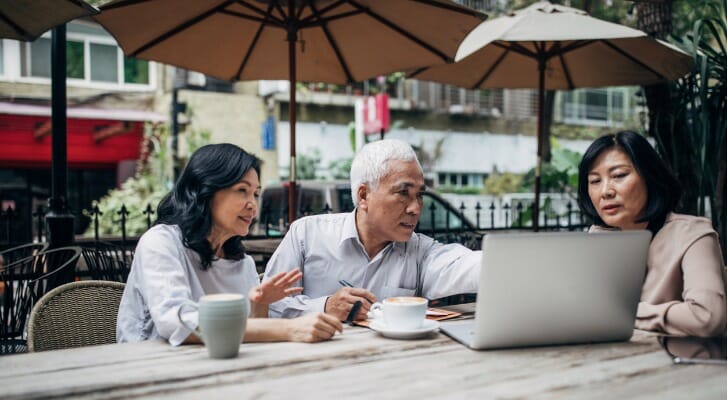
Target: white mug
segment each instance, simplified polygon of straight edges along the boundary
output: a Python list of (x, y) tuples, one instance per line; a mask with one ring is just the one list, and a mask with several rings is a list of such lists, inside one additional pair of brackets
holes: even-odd
[[(237, 357), (244, 333), (247, 321), (248, 309), (248, 302), (242, 294), (213, 294), (200, 297), (198, 304), (188, 300), (179, 307), (177, 315), (181, 323), (190, 329), (200, 338), (207, 348), (210, 358), (232, 358)], [(181, 314), (183, 307), (190, 307), (198, 310), (198, 326), (194, 328), (183, 321)]]
[(425, 319), (428, 301), (424, 298), (420, 297), (401, 297), (392, 297), (385, 299), (380, 303), (378, 302), (373, 304), (370, 309), (371, 318), (383, 318), (384, 322), (389, 329), (406, 331), (420, 329), (423, 325)]

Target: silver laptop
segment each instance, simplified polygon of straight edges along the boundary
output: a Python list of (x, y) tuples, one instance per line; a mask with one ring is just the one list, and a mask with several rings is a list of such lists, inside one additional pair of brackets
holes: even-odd
[(628, 340), (632, 335), (636, 311), (646, 270), (646, 261), (651, 234), (647, 231), (592, 233), (578, 232), (558, 233), (488, 234), (483, 241), (482, 266), (474, 320), (441, 325), (441, 331), (472, 349), (484, 349)]

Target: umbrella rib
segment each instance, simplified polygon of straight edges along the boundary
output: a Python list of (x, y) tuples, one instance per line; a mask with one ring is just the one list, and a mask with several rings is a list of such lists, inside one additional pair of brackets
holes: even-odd
[(518, 43), (512, 42), (508, 45), (501, 42), (493, 42), (493, 46), (499, 47), (503, 49), (512, 51), (530, 58), (536, 58), (536, 54), (527, 49)]
[(239, 77), (246, 66), (252, 54), (252, 52), (259, 39), (266, 24), (266, 21), (269, 16), (272, 16), (272, 10), (273, 6), (272, 2), (269, 6), (264, 18), (261, 22), (258, 28), (250, 45), (247, 50), (243, 60), (240, 65), (235, 75), (235, 78)]
[[(561, 49), (561, 46), (559, 51), (561, 54), (565, 54), (576, 50), (589, 44), (594, 43), (594, 40), (579, 40), (573, 42), (566, 46), (562, 48)], [(549, 58), (554, 55), (549, 52), (548, 56)]]
[[(257, 21), (261, 21), (267, 18), (274, 21), (278, 23), (282, 26), (284, 25), (284, 20), (277, 18), (270, 13), (270, 11), (265, 11), (245, 1), (238, 0), (236, 3), (260, 15), (261, 19)], [(230, 11), (224, 10), (228, 13), (235, 13)], [(240, 14), (241, 16), (246, 14)], [(247, 16), (253, 18), (255, 17), (249, 16)]]
[(283, 21), (278, 20), (271, 16), (269, 20), (262, 18), (245, 14), (239, 12), (226, 10), (223, 10), (219, 13), (231, 16), (249, 20), (262, 23), (269, 22), (272, 26), (283, 27)]
[[(333, 3), (319, 10), (319, 13), (323, 15), (327, 14), (329, 11), (342, 5), (347, 1), (345, 0), (340, 0), (338, 1)], [(311, 16), (304, 19), (301, 21), (304, 22), (304, 23), (313, 18), (313, 16)]]
[(234, 0), (229, 0), (221, 4), (180, 24), (174, 28), (168, 31), (148, 42), (136, 50), (130, 53), (130, 57), (135, 57), (148, 49), (173, 36), (191, 26), (205, 19), (234, 2)]
[(356, 10), (352, 11), (349, 11), (325, 17), (323, 17), (319, 20), (312, 18), (314, 17), (309, 17), (301, 21), (303, 27), (317, 26), (321, 24), (322, 20), (328, 22), (343, 18), (349, 17), (355, 15), (361, 14), (364, 12), (360, 10)]
[(605, 40), (600, 40), (600, 41), (620, 54), (633, 62), (637, 64), (656, 75), (659, 78), (664, 80), (666, 77), (656, 71), (652, 68), (637, 59), (622, 49), (618, 47), (612, 43)]
[(355, 1), (351, 1), (351, 4), (382, 24), (395, 31), (421, 47), (441, 58), (445, 62), (450, 62), (453, 60), (444, 53), (428, 44), (424, 41), (418, 38), (409, 32), (401, 28), (387, 19), (367, 8)]
[[(348, 66), (344, 59), (338, 46), (331, 34), (329, 30), (327, 25), (327, 21), (323, 20), (321, 22), (321, 27), (334, 52), (343, 70), (346, 75), (348, 82), (353, 82), (353, 78), (350, 71)], [(312, 10), (313, 14), (320, 18), (320, 14), (313, 3), (310, 3), (309, 6)]]
[(30, 33), (23, 29), (18, 25), (14, 23), (11, 19), (4, 14), (5, 13), (0, 12), (0, 18), (4, 21), (9, 25), (10, 25), (13, 30), (26, 40), (32, 40), (33, 38), (31, 34), (30, 36)]
[[(559, 51), (557, 54), (562, 67), (562, 69), (564, 72), (565, 78), (566, 78), (569, 90), (575, 89), (574, 88), (574, 86), (572, 78), (570, 74), (570, 72), (566, 64), (564, 57), (564, 52)], [(557, 49), (561, 49), (560, 43), (561, 42), (557, 42)]]
[(305, 10), (305, 6), (308, 4), (310, 7), (312, 3), (311, 0), (306, 0), (305, 3), (301, 4), (295, 17), (296, 21), (301, 21), (301, 16), (304, 10)]
[(114, 2), (102, 6), (99, 8), (103, 11), (107, 11), (112, 9), (130, 6), (136, 4), (151, 1), (149, 0), (129, 0), (125, 1), (122, 1)]
[(508, 49), (502, 49), (504, 50), (495, 62), (486, 72), (482, 77), (471, 89), (476, 89), (482, 85), (485, 81), (494, 71), (500, 64), (507, 55), (509, 51)]

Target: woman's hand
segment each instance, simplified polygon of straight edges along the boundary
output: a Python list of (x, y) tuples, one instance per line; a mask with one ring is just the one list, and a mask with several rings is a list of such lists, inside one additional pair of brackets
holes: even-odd
[(331, 315), (323, 313), (315, 313), (288, 320), (290, 323), (290, 327), (287, 331), (289, 341), (303, 342), (312, 343), (327, 340), (334, 336), (337, 331), (342, 332), (343, 326), (341, 322), (335, 317)]
[(301, 287), (289, 287), (301, 279), (303, 275), (299, 269), (295, 269), (287, 272), (282, 272), (277, 274), (251, 290), (249, 294), (249, 299), (253, 302), (259, 305), (267, 305), (278, 301), (291, 294), (299, 293), (304, 289)]

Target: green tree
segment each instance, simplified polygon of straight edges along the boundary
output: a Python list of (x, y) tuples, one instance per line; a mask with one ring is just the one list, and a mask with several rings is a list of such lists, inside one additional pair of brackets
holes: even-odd
[(485, 179), (484, 186), (484, 193), (499, 196), (507, 193), (522, 192), (523, 190), (523, 183), (524, 175), (508, 172), (500, 173), (495, 167), (491, 174)]
[(329, 170), (333, 179), (344, 179), (348, 180), (350, 177), (351, 163), (352, 165), (353, 158), (343, 158), (332, 161), (329, 165)]

